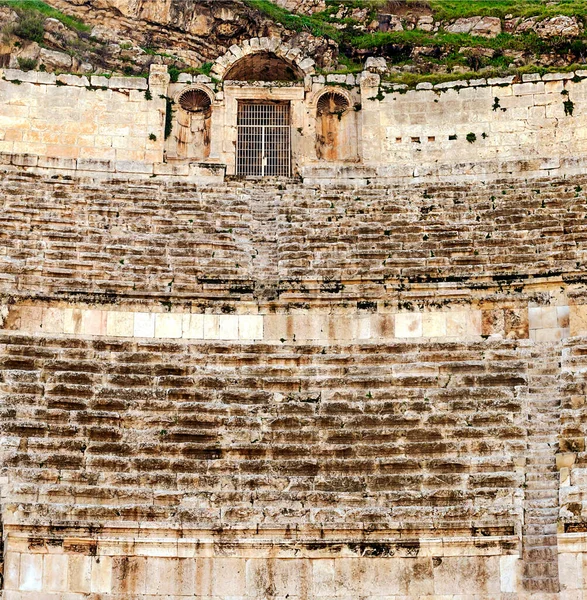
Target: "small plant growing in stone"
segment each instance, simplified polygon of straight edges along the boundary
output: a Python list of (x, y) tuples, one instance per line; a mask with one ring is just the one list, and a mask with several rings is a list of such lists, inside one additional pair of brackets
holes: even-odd
[(466, 139), (468, 142), (472, 144), (473, 143), (477, 140), (476, 134), (472, 132), (471, 132), (467, 134)]
[(165, 125), (165, 139), (168, 139), (172, 132), (173, 126), (174, 100), (166, 96), (162, 96), (166, 102)]
[(496, 98), (495, 96), (493, 106), (493, 111), (497, 111), (500, 106), (500, 100), (497, 96)]
[(149, 139), (151, 141), (155, 141), (157, 140), (157, 136), (155, 134), (151, 133), (150, 132)]
[(152, 100), (153, 97), (151, 92), (150, 90), (146, 90), (144, 96), (145, 96), (145, 100), (149, 101)]
[(176, 83), (178, 82), (179, 74), (181, 73), (179, 69), (175, 66), (171, 66), (170, 68), (169, 66), (168, 72), (170, 76), (170, 82), (172, 83)]
[(22, 57), (18, 57), (18, 63), (19, 67), (21, 70), (26, 72), (35, 69), (37, 65), (37, 60), (30, 58)]
[(38, 43), (42, 42), (44, 35), (44, 20), (40, 14), (31, 13), (30, 14), (26, 14), (15, 29), (14, 33), (18, 36)]
[(572, 116), (573, 114), (574, 108), (574, 104), (570, 99), (563, 102), (564, 109), (566, 117), (567, 116)]

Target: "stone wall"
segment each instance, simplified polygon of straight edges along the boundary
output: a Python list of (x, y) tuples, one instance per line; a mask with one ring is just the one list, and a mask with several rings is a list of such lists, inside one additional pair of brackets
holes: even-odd
[[(36, 592), (102, 592), (104, 599), (132, 592), (143, 598), (162, 598), (165, 594), (262, 598), (273, 585), (273, 595), (301, 597), (415, 597), (458, 593), (461, 585), (475, 587), (475, 598), (518, 591), (517, 536), (521, 534), (524, 470), (518, 465), (527, 448), (526, 417), (531, 399), (527, 365), (534, 351), (529, 343), (414, 344), (347, 346), (232, 345), (121, 341), (5, 334), (1, 337), (4, 384), (3, 462), (5, 469), (3, 520), (8, 557), (6, 590), (20, 591), (19, 599), (33, 599)], [(129, 580), (122, 575), (131, 563), (136, 577)]]
[[(167, 75), (156, 70), (145, 80), (95, 80), (6, 72), (0, 86), (6, 114), (0, 190), (0, 495), (3, 544), (3, 600), (337, 599), (434, 600), (578, 600), (583, 597), (586, 524), (584, 403), (587, 306), (584, 271), (587, 176), (581, 174), (585, 84), (581, 75), (522, 82), (472, 82), (466, 86), (389, 92), (369, 73), (347, 82), (317, 75), (283, 88), (216, 83), (186, 76), (169, 87)], [(230, 171), (236, 100), (260, 95), (294, 101), (296, 157), (307, 181), (221, 182), (225, 163)], [(209, 159), (202, 164), (164, 158), (165, 94), (176, 98), (185, 89), (209, 90), (212, 128)], [(336, 90), (351, 108), (360, 162), (315, 162), (315, 111), (323, 90)], [(85, 157), (84, 136), (92, 137), (96, 155)], [(35, 131), (41, 146), (23, 147)], [(102, 135), (110, 136), (110, 146), (95, 146)]]
[[(267, 312), (278, 299), (289, 304), (322, 298), (328, 307), (337, 302), (364, 302), (363, 309), (400, 313), (411, 305), (411, 312), (440, 311), (455, 305), (484, 310), (488, 296), (504, 302), (504, 310), (527, 306), (582, 304), (578, 290), (575, 299), (558, 299), (561, 278), (568, 284), (580, 283), (587, 250), (582, 240), (586, 207), (587, 178), (541, 180), (519, 187), (514, 179), (483, 183), (475, 187), (457, 184), (445, 185), (373, 184), (366, 188), (332, 187), (245, 183), (195, 187), (153, 181), (112, 184), (17, 176), (4, 178), (0, 185), (0, 238), (2, 242), (0, 291), (21, 296), (47, 295), (64, 299), (112, 295), (140, 299), (172, 297), (175, 304), (187, 300), (266, 302)], [(554, 298), (540, 296), (538, 287), (522, 288), (532, 280), (553, 289)], [(500, 295), (499, 289), (515, 283), (519, 292)]]
[[(62, 173), (97, 172), (190, 179), (202, 183), (221, 181), (225, 173), (236, 173), (237, 102), (261, 100), (291, 102), (293, 174), (301, 174), (308, 183), (323, 183), (340, 177), (366, 183), (370, 178), (421, 181), (502, 177), (517, 174), (524, 177), (576, 174), (585, 169), (587, 130), (586, 71), (495, 79), (418, 85), (415, 90), (382, 82), (379, 75), (365, 71), (359, 75), (314, 75), (313, 62), (300, 56), (300, 52), (268, 38), (257, 39), (233, 49), (214, 66), (224, 70), (255, 53), (281, 52), (284, 60), (291, 55), (307, 72), (304, 82), (222, 82), (203, 75), (183, 75), (169, 86), (169, 76), (155, 64), (150, 79), (85, 77), (5, 70), (0, 85), (3, 101), (0, 116), (0, 158), (4, 164), (26, 169), (59, 169)], [(210, 113), (204, 135), (176, 102), (187, 89), (200, 89), (210, 98)], [(345, 101), (347, 109), (326, 124), (318, 112), (319, 99), (332, 91)], [(175, 102), (170, 113), (171, 136), (165, 141), (166, 96)], [(198, 146), (178, 153), (178, 135)], [(201, 151), (203, 135), (208, 147)], [(325, 136), (333, 147), (324, 145)]]
[(422, 83), (415, 91), (381, 84), (377, 75), (368, 75), (361, 80), (363, 157), (365, 164), (375, 166), (379, 176), (409, 176), (425, 178), (431, 176), (466, 176), (481, 177), (514, 172), (522, 176), (538, 172), (546, 173), (573, 168), (576, 159), (584, 159), (587, 134), (587, 84), (583, 78), (587, 71), (566, 74), (524, 75), (517, 82), (514, 77), (433, 85)]
[(158, 84), (156, 70), (149, 81), (144, 78), (61, 75), (40, 72), (5, 69), (0, 80), (0, 159), (3, 165), (33, 168), (56, 169), (63, 173), (88, 172), (153, 174), (155, 164), (163, 163), (165, 100), (160, 95), (167, 89)]

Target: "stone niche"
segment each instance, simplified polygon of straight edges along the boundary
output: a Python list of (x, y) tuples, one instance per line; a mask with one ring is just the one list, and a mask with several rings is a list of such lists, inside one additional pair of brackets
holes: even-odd
[(316, 121), (315, 151), (317, 159), (332, 162), (358, 161), (356, 114), (349, 94), (340, 89), (321, 91), (317, 96), (315, 101)]
[(176, 109), (175, 120), (171, 136), (167, 146), (167, 156), (172, 158), (201, 161), (206, 160), (210, 155), (211, 126), (212, 120), (213, 91), (203, 86), (192, 86), (183, 89), (176, 95), (174, 100)]

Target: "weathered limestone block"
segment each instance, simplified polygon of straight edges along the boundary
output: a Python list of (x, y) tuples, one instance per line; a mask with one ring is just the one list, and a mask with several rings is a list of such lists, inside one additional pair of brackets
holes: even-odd
[(34, 591), (39, 592), (43, 590), (43, 555), (39, 554), (25, 554), (21, 556), (20, 565), (20, 572), (19, 585), (18, 589), (24, 591)]
[(63, 592), (68, 591), (68, 582), (67, 578), (68, 572), (68, 556), (63, 554), (46, 554), (43, 558), (43, 590), (47, 592)]
[(66, 69), (64, 70), (71, 69), (73, 63), (72, 58), (69, 54), (62, 52), (41, 48), (39, 58), (40, 63), (55, 70)]
[(155, 337), (155, 319), (157, 315), (152, 313), (134, 313), (134, 328), (133, 333), (134, 337), (138, 337), (151, 338)]

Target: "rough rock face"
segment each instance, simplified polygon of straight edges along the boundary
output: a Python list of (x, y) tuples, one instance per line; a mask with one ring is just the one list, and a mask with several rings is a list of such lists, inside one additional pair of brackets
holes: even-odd
[(563, 15), (559, 15), (554, 17), (540, 21), (536, 17), (532, 17), (524, 20), (518, 19), (508, 19), (505, 23), (505, 32), (519, 34), (534, 30), (540, 37), (546, 39), (559, 36), (562, 37), (576, 37), (581, 34), (583, 27), (582, 23), (575, 17), (570, 17)]
[(202, 2), (173, 0), (166, 0), (155, 2), (150, 2), (143, 0), (92, 0), (88, 2), (81, 2), (77, 0), (72, 3), (91, 7), (87, 15), (90, 22), (92, 14), (96, 15), (95, 10), (108, 11), (109, 15), (102, 14), (102, 18), (109, 18), (111, 22), (116, 28), (120, 26), (120, 16), (166, 27), (170, 26), (196, 36), (213, 36), (226, 39), (231, 43), (241, 34), (257, 24), (241, 3), (230, 0), (222, 3), (206, 0)]
[(288, 10), (302, 14), (311, 14), (325, 10), (326, 6), (325, 0), (276, 0), (276, 4)]
[(180, 57), (191, 66), (198, 66), (205, 62), (214, 60), (226, 52), (231, 45), (240, 43), (253, 37), (280, 37), (288, 42), (295, 36), (295, 44), (305, 53), (313, 57), (319, 66), (327, 68), (335, 65), (339, 47), (330, 40), (316, 37), (306, 32), (296, 34), (285, 29), (258, 12), (251, 9), (238, 0), (225, 0), (221, 2), (214, 0), (166, 0), (154, 2), (142, 0), (51, 0), (51, 5), (67, 13), (74, 14), (93, 26), (92, 36), (112, 42), (128, 39), (140, 46), (148, 46)]
[(543, 38), (549, 38), (557, 36), (566, 37), (574, 37), (579, 36), (582, 30), (582, 25), (576, 17), (570, 17), (561, 15), (539, 22), (534, 29), (539, 36)]
[(476, 35), (486, 37), (494, 37), (501, 33), (501, 20), (496, 17), (474, 17), (457, 19), (454, 23), (446, 27), (446, 30), (452, 33), (468, 33), (472, 35)]

